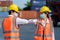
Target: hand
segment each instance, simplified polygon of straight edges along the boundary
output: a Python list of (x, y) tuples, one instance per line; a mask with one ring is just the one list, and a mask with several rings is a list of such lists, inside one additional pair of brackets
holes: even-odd
[(34, 24), (33, 19), (29, 19), (29, 23), (32, 23), (33, 25), (33, 22)]
[(35, 24), (36, 25), (38, 21), (37, 19), (29, 19), (29, 23)]
[(34, 19), (33, 21), (35, 25), (38, 23), (38, 19)]

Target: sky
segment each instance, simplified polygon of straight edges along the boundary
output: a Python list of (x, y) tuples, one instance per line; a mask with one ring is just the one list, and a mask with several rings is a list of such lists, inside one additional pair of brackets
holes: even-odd
[[(19, 8), (22, 9), (25, 7), (27, 6), (23, 5), (27, 3), (27, 1), (30, 2), (30, 0), (13, 0), (13, 3), (18, 5)], [(0, 17), (6, 17), (8, 14), (8, 12), (0, 12)]]
[(16, 0), (13, 0), (13, 3), (18, 5), (19, 7), (20, 8), (22, 9), (27, 6), (23, 5), (26, 4), (27, 1), (30, 2), (30, 0), (18, 0), (20, 1)]

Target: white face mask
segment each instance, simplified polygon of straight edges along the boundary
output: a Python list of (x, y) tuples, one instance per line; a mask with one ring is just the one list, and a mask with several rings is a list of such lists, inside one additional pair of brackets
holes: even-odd
[(15, 14), (16, 18), (18, 15), (16, 12)]

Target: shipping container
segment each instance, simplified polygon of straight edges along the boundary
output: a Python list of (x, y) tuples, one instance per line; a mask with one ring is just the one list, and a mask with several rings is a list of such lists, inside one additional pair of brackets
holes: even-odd
[(46, 0), (31, 0), (31, 10), (34, 10), (39, 11), (42, 6), (46, 5)]
[(58, 22), (60, 22), (60, 0), (47, 0), (47, 6), (49, 6), (49, 7), (52, 11), (51, 15), (52, 14), (51, 16), (53, 21), (53, 25), (56, 26), (57, 26)]
[(21, 18), (28, 19), (34, 19), (39, 17), (39, 12), (35, 11), (20, 11), (18, 16)]
[(0, 7), (6, 7), (7, 5), (7, 7), (12, 4), (12, 1), (0, 1)]
[(0, 11), (3, 12), (8, 11), (8, 6), (12, 4), (12, 0), (0, 0)]

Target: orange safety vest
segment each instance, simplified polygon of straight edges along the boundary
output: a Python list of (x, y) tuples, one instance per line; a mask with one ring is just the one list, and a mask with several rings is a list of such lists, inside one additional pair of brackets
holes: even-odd
[[(49, 22), (48, 24), (47, 22), (44, 28), (43, 27), (41, 24), (37, 24), (36, 35), (35, 33), (34, 40), (52, 40), (52, 32), (50, 27), (50, 20), (48, 18), (48, 22)], [(39, 21), (42, 22), (42, 20)]]
[(8, 17), (4, 19), (3, 22), (3, 28), (4, 36), (4, 40), (20, 40), (20, 38), (18, 37), (20, 37), (19, 33), (19, 29), (16, 28), (16, 19), (15, 21), (12, 17)]

